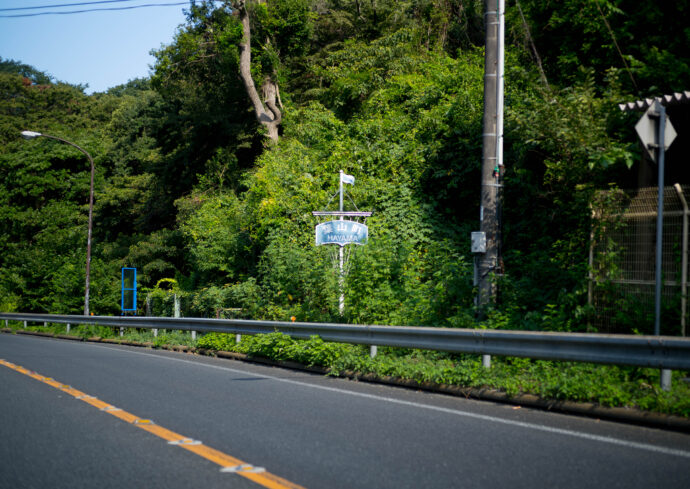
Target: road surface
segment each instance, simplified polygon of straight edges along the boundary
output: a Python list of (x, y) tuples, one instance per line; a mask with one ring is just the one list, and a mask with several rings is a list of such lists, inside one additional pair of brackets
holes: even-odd
[(416, 391), (357, 382), (255, 364), (157, 350), (0, 333), (0, 488), (157, 488), (325, 488), (584, 488), (690, 488), (690, 435)]

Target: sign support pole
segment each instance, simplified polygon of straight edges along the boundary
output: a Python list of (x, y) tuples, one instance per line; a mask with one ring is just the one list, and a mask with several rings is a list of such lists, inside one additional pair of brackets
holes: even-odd
[(666, 111), (664, 106), (657, 103), (656, 110), (657, 114), (657, 138), (656, 149), (658, 157), (658, 204), (656, 238), (655, 302), (655, 318), (654, 335), (660, 335), (661, 297), (662, 279), (662, 255), (663, 233), (664, 189), (664, 179), (665, 151), (664, 144), (666, 116)]
[(344, 212), (344, 184), (354, 185), (355, 177), (340, 170), (339, 175), (339, 211), (312, 211), (313, 216), (331, 216), (331, 220), (318, 224), (315, 229), (316, 239), (316, 245), (332, 244), (339, 246), (338, 253), (338, 308), (340, 316), (344, 315), (345, 297), (345, 291), (346, 257), (344, 251), (344, 247), (349, 244), (356, 244), (361, 245), (365, 244), (368, 238), (368, 229), (366, 225), (356, 221), (346, 220), (345, 217), (364, 218), (370, 216), (372, 212), (352, 211)]
[[(666, 95), (663, 99), (659, 97), (625, 104), (619, 104), (619, 108), (624, 111), (648, 108), (636, 125), (635, 128), (650, 158), (658, 164), (658, 193), (656, 235), (655, 270), (655, 312), (654, 335), (660, 335), (661, 311), (662, 276), (663, 215), (664, 211), (664, 193), (665, 151), (671, 144), (677, 135), (667, 115), (665, 105), (661, 102), (671, 103), (675, 98)], [(661, 369), (660, 382), (662, 390), (668, 391), (671, 387), (671, 371), (667, 369)]]
[[(344, 313), (345, 298), (344, 295), (344, 246), (340, 244), (339, 249), (339, 313), (341, 317)], [(340, 170), (339, 185), (339, 211), (343, 212), (344, 203), (343, 200), (343, 170)], [(341, 215), (339, 220), (343, 221), (343, 216)]]
[[(662, 280), (662, 255), (663, 233), (664, 193), (665, 138), (666, 110), (664, 106), (657, 102), (655, 107), (657, 114), (657, 131), (658, 135), (656, 148), (658, 159), (658, 205), (656, 239), (655, 302), (655, 325), (654, 330), (656, 336), (660, 335), (661, 306)], [(660, 382), (662, 390), (669, 391), (671, 387), (671, 371), (667, 369), (662, 369), (660, 375)]]

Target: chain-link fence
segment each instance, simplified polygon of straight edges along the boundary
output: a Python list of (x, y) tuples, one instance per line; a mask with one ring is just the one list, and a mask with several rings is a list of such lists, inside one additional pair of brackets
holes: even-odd
[[(628, 191), (616, 190), (599, 193), (593, 206), (593, 227), (590, 250), (589, 302), (596, 312), (593, 324), (600, 332), (613, 333), (652, 333), (654, 324), (656, 228), (658, 193), (655, 187)], [(685, 196), (689, 188), (677, 184), (664, 189), (664, 213), (662, 259), (662, 312), (661, 333), (669, 335), (685, 334), (687, 268), (688, 212)]]
[(202, 293), (193, 293), (182, 291), (162, 291), (158, 289), (144, 292), (142, 302), (139, 306), (139, 314), (151, 317), (194, 317), (203, 318), (236, 319), (242, 318), (242, 308), (236, 307), (229, 307), (215, 297)]

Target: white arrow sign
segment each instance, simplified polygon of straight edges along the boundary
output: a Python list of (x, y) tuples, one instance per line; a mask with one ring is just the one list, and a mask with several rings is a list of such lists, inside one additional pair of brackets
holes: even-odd
[[(657, 125), (659, 110), (659, 102), (655, 101), (636, 124), (635, 129), (639, 136), (651, 160), (656, 162), (656, 152), (653, 147), (658, 144)], [(668, 115), (665, 119), (664, 150), (668, 148), (676, 137), (677, 133), (672, 125)]]

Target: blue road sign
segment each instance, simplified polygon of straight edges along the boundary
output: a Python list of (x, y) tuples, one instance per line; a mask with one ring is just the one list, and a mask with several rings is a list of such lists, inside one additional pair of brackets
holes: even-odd
[(342, 246), (349, 244), (356, 244), (361, 245), (366, 244), (368, 237), (368, 227), (364, 224), (359, 223), (347, 220), (336, 220), (322, 223), (316, 226), (316, 245), (335, 244)]
[(129, 311), (137, 311), (137, 268), (124, 268), (122, 268), (121, 277), (121, 308), (122, 312)]

